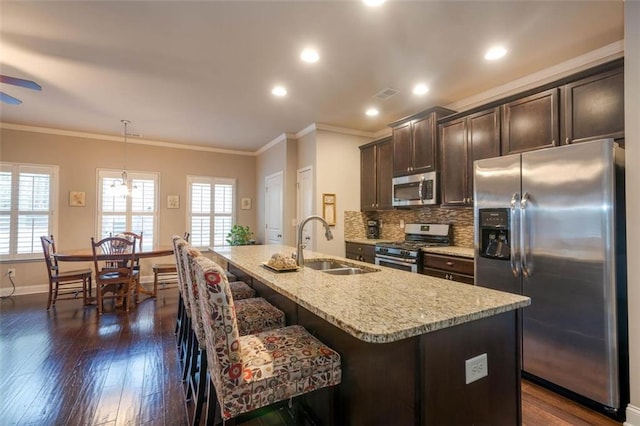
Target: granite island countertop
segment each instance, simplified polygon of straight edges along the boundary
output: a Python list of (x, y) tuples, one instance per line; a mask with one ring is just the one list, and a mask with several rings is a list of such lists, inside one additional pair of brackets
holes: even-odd
[(239, 269), (323, 319), (362, 341), (373, 343), (383, 343), (392, 342), (506, 312), (530, 305), (530, 299), (523, 296), (384, 267), (305, 250), (305, 260), (335, 258), (346, 264), (379, 271), (354, 275), (333, 275), (306, 267), (294, 272), (274, 272), (261, 265), (275, 253), (291, 254), (296, 250), (292, 247), (280, 245), (250, 245), (215, 248), (214, 252)]

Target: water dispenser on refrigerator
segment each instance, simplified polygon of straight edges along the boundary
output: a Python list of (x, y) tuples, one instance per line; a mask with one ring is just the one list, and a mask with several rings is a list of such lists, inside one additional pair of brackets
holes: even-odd
[(505, 208), (501, 209), (479, 209), (479, 218), (480, 248), (479, 252), (480, 256), (493, 259), (506, 260), (510, 260), (510, 244), (509, 209)]

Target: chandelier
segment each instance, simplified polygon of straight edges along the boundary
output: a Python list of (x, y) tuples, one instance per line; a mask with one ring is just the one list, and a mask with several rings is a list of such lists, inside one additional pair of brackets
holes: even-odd
[(121, 181), (114, 181), (111, 186), (112, 191), (115, 196), (126, 197), (130, 195), (131, 189), (129, 185), (128, 177), (126, 167), (127, 151), (127, 127), (130, 122), (129, 120), (121, 120), (124, 126), (124, 134), (123, 132), (124, 140), (124, 150), (123, 169), (121, 173)]

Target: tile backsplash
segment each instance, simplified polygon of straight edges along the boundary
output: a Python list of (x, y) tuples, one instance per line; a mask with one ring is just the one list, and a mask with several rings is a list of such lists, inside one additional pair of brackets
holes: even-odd
[(447, 209), (436, 207), (405, 210), (403, 209), (373, 212), (345, 211), (345, 239), (352, 239), (366, 238), (367, 219), (376, 219), (381, 221), (380, 239), (399, 240), (404, 239), (404, 230), (400, 223), (429, 223), (452, 224), (453, 245), (472, 248), (474, 243), (474, 233), (473, 210), (469, 208), (457, 209)]

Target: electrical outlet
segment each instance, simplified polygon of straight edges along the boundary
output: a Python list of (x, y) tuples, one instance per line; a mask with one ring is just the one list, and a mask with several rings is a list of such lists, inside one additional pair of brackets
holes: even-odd
[(9, 268), (7, 271), (7, 277), (10, 277), (15, 278), (16, 274), (16, 272), (14, 268)]
[(488, 376), (488, 369), (487, 354), (485, 353), (472, 358), (465, 361), (465, 370), (466, 384), (469, 384), (482, 378)]

